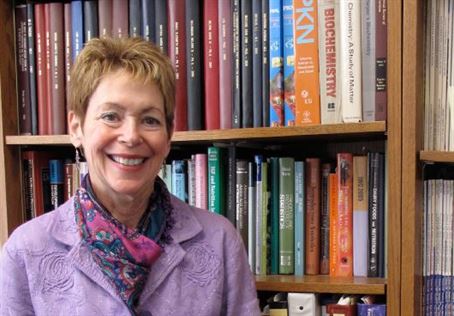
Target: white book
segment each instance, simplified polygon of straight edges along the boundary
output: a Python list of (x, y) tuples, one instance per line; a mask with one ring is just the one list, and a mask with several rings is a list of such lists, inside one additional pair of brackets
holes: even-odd
[(361, 75), (361, 0), (339, 0), (340, 16), (341, 69), (341, 98), (342, 116), (343, 122), (350, 123), (362, 121), (362, 90), (361, 86), (362, 82)]
[(320, 84), (320, 97), (321, 119), (322, 124), (342, 123), (340, 104), (340, 61), (339, 24), (339, 3), (334, 0), (319, 0), (318, 5), (319, 49), (319, 62), (320, 74), (319, 78)]
[(435, 132), (435, 92), (436, 82), (435, 78), (436, 70), (435, 72), (436, 56), (436, 39), (437, 11), (437, 1), (431, 1), (430, 12), (430, 50), (428, 51), (430, 55), (429, 60), (429, 86), (428, 109), (429, 107), (427, 130), (428, 136), (426, 150), (434, 150), (435, 148), (434, 144)]
[(196, 206), (195, 179), (195, 156), (191, 154), (191, 158), (187, 159), (188, 185), (187, 183), (188, 191), (188, 204), (192, 206)]
[(321, 310), (318, 301), (318, 297), (313, 293), (289, 293), (287, 298), (288, 302), (288, 316), (321, 316)]
[[(450, 151), (454, 151), (454, 65), (454, 58), (448, 58), (449, 65), (448, 68), (448, 77), (447, 100), (447, 116), (448, 120), (447, 125), (448, 135), (447, 133), (448, 140), (448, 144), (447, 149)], [(449, 15), (450, 19), (449, 30), (450, 37), (449, 35), (450, 44), (448, 56), (454, 56), (454, 0), (450, 0), (450, 4)]]
[(425, 44), (424, 67), (424, 105), (425, 103), (424, 110), (424, 150), (430, 150), (429, 141), (432, 127), (430, 123), (431, 122), (432, 110), (430, 104), (430, 96), (431, 69), (430, 65), (431, 61), (431, 25), (432, 21), (431, 16), (431, 7), (429, 4), (427, 7), (427, 12), (425, 18), (424, 30), (425, 34)]
[(361, 22), (362, 26), (361, 31), (362, 66), (362, 93), (363, 107), (362, 112), (364, 121), (375, 121), (376, 95), (376, 55), (375, 51), (376, 35), (376, 15), (375, 4), (376, 0), (363, 0), (361, 3)]

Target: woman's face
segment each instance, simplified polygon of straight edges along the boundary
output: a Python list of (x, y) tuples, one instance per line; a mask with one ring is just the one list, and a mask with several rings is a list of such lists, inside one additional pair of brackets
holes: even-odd
[(81, 126), (80, 119), (72, 113), (68, 116), (74, 146), (79, 141), (83, 148), (85, 157), (88, 163), (91, 182), (97, 194), (109, 196), (116, 194), (147, 198), (152, 193), (154, 180), (170, 149), (170, 136), (167, 132), (163, 97), (157, 86), (153, 83), (145, 84), (132, 78), (129, 74), (123, 71), (117, 71), (104, 77), (90, 99), (83, 126)]

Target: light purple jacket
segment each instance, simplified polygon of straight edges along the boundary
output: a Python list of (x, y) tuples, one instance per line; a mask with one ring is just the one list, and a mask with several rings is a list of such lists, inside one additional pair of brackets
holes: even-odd
[[(128, 309), (95, 262), (86, 246), (81, 242), (74, 219), (73, 201), (71, 199), (56, 210), (28, 222), (16, 229), (5, 244), (0, 257), (0, 315), (82, 315), (86, 316), (119, 315), (130, 315)], [(175, 223), (170, 233), (173, 239), (172, 243), (166, 246), (158, 260), (152, 265), (148, 280), (141, 295), (137, 311), (139, 315), (194, 315), (198, 316), (231, 315), (260, 315), (255, 284), (248, 264), (245, 250), (239, 235), (227, 219), (207, 211), (191, 207), (172, 196), (173, 214)]]

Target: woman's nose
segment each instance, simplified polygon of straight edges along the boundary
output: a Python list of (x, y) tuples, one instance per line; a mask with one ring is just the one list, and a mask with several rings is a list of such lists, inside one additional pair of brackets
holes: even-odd
[(119, 137), (119, 141), (124, 144), (128, 146), (134, 146), (139, 144), (143, 142), (142, 136), (141, 136), (139, 127), (136, 121), (132, 119), (126, 119), (122, 125)]

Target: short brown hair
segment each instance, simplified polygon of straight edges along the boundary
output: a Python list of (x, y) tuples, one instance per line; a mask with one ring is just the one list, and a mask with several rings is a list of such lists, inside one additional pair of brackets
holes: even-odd
[(143, 39), (135, 37), (136, 38), (96, 38), (89, 41), (77, 57), (71, 71), (69, 90), (69, 107), (76, 115), (80, 117), (83, 124), (89, 101), (89, 100), (104, 76), (118, 70), (124, 70), (130, 74), (135, 79), (143, 80), (144, 83), (155, 83), (158, 87), (163, 96), (167, 130), (170, 132), (173, 125), (175, 102), (175, 73), (170, 60), (158, 47)]

